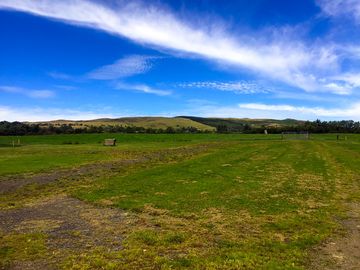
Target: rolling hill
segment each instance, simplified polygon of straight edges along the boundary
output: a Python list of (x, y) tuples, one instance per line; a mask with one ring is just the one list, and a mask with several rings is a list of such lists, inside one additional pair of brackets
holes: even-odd
[(275, 120), (277, 119), (261, 119), (239, 118), (206, 118), (190, 116), (179, 116), (179, 118), (183, 118), (187, 119), (210, 126), (215, 127), (222, 126), (226, 126), (230, 129), (237, 129), (242, 127), (248, 125), (254, 128), (267, 127), (272, 127), (295, 126), (305, 122), (293, 119)]
[(242, 131), (246, 130), (246, 127), (257, 128), (265, 128), (291, 126), (295, 126), (303, 124), (305, 122), (299, 120), (291, 119), (278, 120), (274, 119), (261, 119), (239, 118), (207, 118), (191, 116), (180, 116), (176, 117), (127, 117), (110, 119), (112, 118), (106, 118), (91, 120), (81, 120), (77, 121), (67, 120), (60, 120), (37, 122), (34, 124), (40, 124), (40, 126), (45, 127), (52, 125), (56, 127), (66, 124), (71, 125), (75, 128), (82, 128), (94, 126), (119, 126), (128, 127), (126, 126), (159, 129), (165, 129), (169, 127), (176, 129), (192, 127), (202, 131), (215, 131), (219, 126), (225, 127), (229, 131)]
[(107, 118), (91, 120), (74, 121), (68, 120), (58, 120), (52, 121), (36, 122), (36, 124), (39, 124), (44, 127), (51, 125), (58, 126), (65, 124), (69, 125), (70, 124), (74, 127), (106, 126), (128, 126), (149, 128), (158, 129), (165, 129), (169, 127), (175, 128), (180, 128), (193, 127), (199, 130), (204, 131), (215, 131), (216, 128), (187, 118), (177, 117), (172, 118), (164, 117), (128, 117), (124, 118), (119, 118), (113, 119)]

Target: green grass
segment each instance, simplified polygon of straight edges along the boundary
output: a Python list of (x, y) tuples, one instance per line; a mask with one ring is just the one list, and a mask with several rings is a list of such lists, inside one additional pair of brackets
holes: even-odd
[[(175, 164), (167, 165), (135, 173), (125, 177), (116, 177), (101, 179), (102, 188), (97, 188), (92, 192), (87, 191), (86, 195), (81, 197), (93, 201), (107, 197), (118, 196), (122, 198), (114, 202), (118, 207), (131, 209), (140, 208), (147, 204), (151, 204), (155, 207), (176, 211), (197, 212), (210, 207), (219, 207), (231, 209), (238, 209), (241, 205), (254, 213), (259, 211), (282, 212), (286, 210), (292, 211), (297, 208), (292, 201), (282, 198), (282, 194), (291, 197), (299, 191), (296, 186), (301, 177), (312, 177), (316, 180), (325, 183), (324, 188), (329, 186), (324, 161), (316, 155), (316, 143), (302, 142), (274, 142), (270, 144), (266, 142), (241, 142), (194, 160), (190, 160)], [(282, 179), (277, 181), (276, 187), (272, 187), (272, 183), (276, 180), (279, 174), (283, 175)], [(318, 195), (325, 195), (332, 190), (325, 190)], [(279, 195), (277, 199), (271, 198), (275, 195)], [(259, 198), (261, 193), (264, 198)]]
[[(220, 233), (223, 237), (219, 246), (212, 232), (207, 233), (208, 240), (214, 246), (206, 251), (199, 249), (199, 254), (206, 252), (187, 261), (193, 268), (201, 268), (213, 265), (225, 265), (230, 269), (239, 267), (259, 269), (298, 269), (303, 268), (308, 249), (318, 244), (332, 233), (336, 226), (332, 216), (339, 214), (340, 209), (336, 196), (345, 190), (350, 193), (346, 188), (350, 178), (342, 178), (358, 172), (355, 167), (359, 165), (358, 159), (353, 159), (357, 154), (358, 143), (355, 147), (342, 143), (315, 141), (240, 141), (195, 159), (153, 168), (123, 176), (106, 177), (100, 180), (96, 188), (77, 192), (75, 196), (93, 203), (100, 203), (104, 200), (111, 201), (113, 206), (139, 212), (145, 211), (148, 206), (158, 209), (165, 209), (169, 216), (180, 218), (195, 217), (194, 223), (198, 225), (198, 219), (210, 219), (207, 211), (218, 211), (222, 216), (222, 222), (230, 226)], [(139, 241), (131, 243), (132, 248), (143, 245), (151, 246), (156, 255), (164, 246), (163, 241), (157, 240), (156, 236), (161, 239), (164, 232), (141, 231), (135, 238)], [(244, 213), (252, 218), (246, 222), (257, 229), (255, 236), (234, 229), (239, 225), (235, 218), (238, 213)], [(189, 237), (193, 239), (200, 230), (196, 227)], [(175, 230), (186, 233), (186, 229), (180, 227)], [(347, 166), (344, 174), (342, 166)], [(209, 227), (216, 225), (208, 223)]]
[(25, 234), (13, 233), (15, 234), (0, 235), (0, 269), (9, 269), (12, 260), (24, 261), (40, 259), (45, 257), (46, 251), (45, 240), (46, 236), (41, 233), (29, 233)]
[[(80, 135), (58, 135), (36, 136), (23, 136), (19, 137), (11, 136), (0, 136), (0, 176), (3, 175), (26, 173), (35, 173), (58, 168), (67, 168), (95, 162), (106, 161), (113, 161), (121, 159), (134, 157), (134, 151), (143, 152), (178, 147), (195, 144), (212, 142), (260, 139), (274, 139), (279, 138), (279, 135), (272, 135), (265, 137), (262, 135), (227, 135), (205, 134), (117, 134), (82, 134)], [(118, 142), (118, 146), (114, 147), (105, 147), (102, 145), (104, 138), (116, 138)], [(12, 141), (16, 141), (19, 139), (22, 146), (16, 147), (11, 147)]]
[[(61, 188), (54, 184), (50, 187), (56, 192), (65, 192), (90, 203), (125, 210), (129, 215), (127, 226), (124, 230), (123, 249), (115, 252), (95, 248), (81, 254), (74, 253), (62, 263), (64, 268), (83, 269), (261, 269), (305, 269), (312, 249), (338, 231), (339, 227), (334, 218), (345, 216), (345, 202), (360, 199), (358, 186), (360, 135), (348, 135), (348, 141), (336, 141), (335, 134), (313, 135), (310, 141), (281, 141), (278, 135), (202, 134), (147, 135), (141, 134), (85, 134), (87, 135), (31, 136), (23, 138), (24, 146), (16, 148), (0, 147), (0, 171), (2, 175), (53, 169), (59, 167), (124, 159), (147, 153), (170, 149), (174, 152), (160, 152), (169, 158), (145, 166), (141, 164), (123, 172), (106, 173), (72, 183), (62, 182)], [(49, 187), (38, 187), (32, 192), (30, 188), (19, 192), (17, 198), (39, 194), (51, 194)], [(200, 144), (208, 147), (191, 155), (174, 155), (177, 147), (187, 147), (194, 150)], [(117, 137), (120, 145), (109, 149), (98, 144), (104, 137)], [(14, 260), (13, 246), (3, 246), (0, 251), (9, 260)], [(80, 144), (64, 145), (62, 141), (78, 141)], [(0, 143), (10, 138), (2, 137)]]

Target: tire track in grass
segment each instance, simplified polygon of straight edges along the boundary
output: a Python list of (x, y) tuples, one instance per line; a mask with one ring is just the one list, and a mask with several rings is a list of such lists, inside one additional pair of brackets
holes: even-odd
[(25, 186), (34, 184), (43, 185), (69, 178), (73, 179), (95, 174), (105, 174), (113, 171), (116, 172), (122, 169), (132, 166), (154, 162), (165, 162), (180, 158), (186, 159), (206, 151), (212, 146), (203, 144), (190, 147), (182, 147), (151, 152), (149, 153), (134, 155), (131, 159), (127, 159), (108, 162), (104, 161), (89, 164), (70, 169), (55, 170), (50, 173), (42, 173), (31, 176), (16, 176), (4, 177), (0, 182), (0, 194), (3, 194), (13, 192)]
[(359, 159), (353, 158), (359, 156), (358, 152), (348, 148), (350, 146), (343, 144), (321, 142), (318, 146), (325, 150), (325, 158), (330, 165), (329, 172), (330, 177), (333, 179), (335, 191), (334, 192), (334, 199), (332, 203), (337, 210), (337, 215), (343, 215), (345, 212), (345, 217), (338, 217), (337, 222), (340, 228), (335, 235), (325, 241), (319, 246), (312, 251), (312, 255), (310, 259), (310, 268), (320, 270), (333, 270), (337, 269), (350, 270), (360, 269), (360, 201), (358, 195), (360, 190), (359, 167)]
[[(229, 165), (229, 163), (239, 162), (244, 167), (251, 166), (248, 161), (249, 157), (256, 156), (269, 146), (265, 143), (241, 142), (241, 144), (231, 144), (223, 149), (218, 149), (211, 153), (191, 160), (186, 160), (176, 164), (166, 164), (156, 168), (151, 168), (141, 172), (136, 172), (127, 176), (121, 177), (112, 177), (100, 180), (102, 187), (81, 193), (79, 193), (80, 198), (92, 201), (100, 202), (104, 200), (114, 200), (120, 203), (119, 207), (132, 207), (131, 205), (138, 207), (147, 203), (153, 202), (158, 198), (159, 202), (171, 194), (174, 200), (179, 194), (183, 194), (188, 197), (185, 201), (191, 198), (190, 194), (196, 190), (201, 189), (205, 190), (198, 190), (205, 195), (207, 182), (200, 178), (211, 179), (212, 183), (227, 184), (223, 180), (225, 176), (218, 172), (218, 169), (231, 171), (234, 164)], [(242, 149), (241, 155), (234, 156), (230, 155), (228, 151), (238, 153), (239, 149)], [(160, 194), (163, 194), (161, 199)], [(259, 150), (259, 143), (261, 147)]]

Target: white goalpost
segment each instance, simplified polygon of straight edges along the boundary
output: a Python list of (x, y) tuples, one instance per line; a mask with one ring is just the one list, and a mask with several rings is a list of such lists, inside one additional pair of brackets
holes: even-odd
[(299, 132), (282, 132), (281, 137), (284, 140), (306, 140), (310, 139), (310, 135), (309, 132), (303, 131)]

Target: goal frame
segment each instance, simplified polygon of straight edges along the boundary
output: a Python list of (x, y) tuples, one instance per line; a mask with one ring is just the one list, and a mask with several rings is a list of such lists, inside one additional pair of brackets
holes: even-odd
[(300, 131), (298, 132), (282, 132), (281, 135), (281, 139), (284, 140), (309, 140), (310, 138), (310, 133), (306, 131)]

